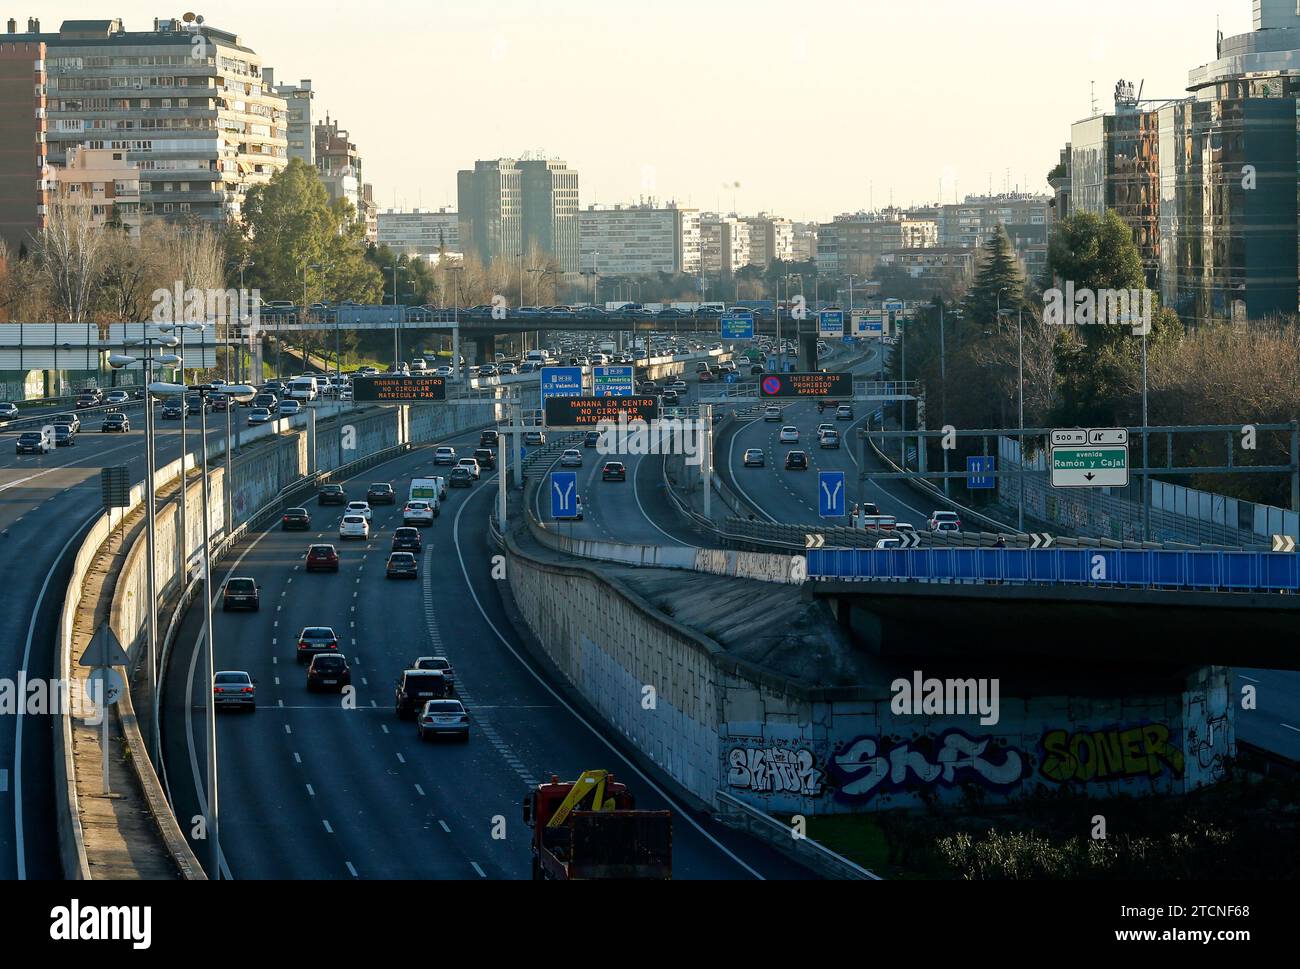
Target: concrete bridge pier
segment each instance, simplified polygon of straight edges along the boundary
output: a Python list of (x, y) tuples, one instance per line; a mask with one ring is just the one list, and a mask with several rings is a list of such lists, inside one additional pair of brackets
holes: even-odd
[(817, 352), (818, 332), (815, 326), (810, 331), (805, 331), (801, 325), (798, 341), (800, 359), (798, 369), (804, 372), (812, 372), (818, 369), (818, 356)]
[(480, 364), (492, 362), (496, 351), (496, 339), (494, 335), (474, 336), (475, 354), (476, 362)]

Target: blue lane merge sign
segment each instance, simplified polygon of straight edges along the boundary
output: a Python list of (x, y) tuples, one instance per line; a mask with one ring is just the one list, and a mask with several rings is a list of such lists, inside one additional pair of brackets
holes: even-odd
[(995, 458), (991, 456), (967, 456), (967, 487), (971, 490), (990, 490), (995, 488), (995, 478), (993, 474), (995, 467)]
[(548, 397), (577, 397), (583, 395), (583, 376), (581, 367), (549, 367), (541, 369), (541, 396), (543, 401)]
[(553, 519), (571, 519), (577, 517), (577, 472), (553, 472), (550, 476), (551, 513)]
[(632, 366), (608, 366), (593, 368), (593, 397), (629, 397), (634, 395), (634, 375)]
[(821, 518), (841, 518), (845, 516), (846, 490), (846, 473), (841, 470), (831, 472), (819, 472), (819, 513)]

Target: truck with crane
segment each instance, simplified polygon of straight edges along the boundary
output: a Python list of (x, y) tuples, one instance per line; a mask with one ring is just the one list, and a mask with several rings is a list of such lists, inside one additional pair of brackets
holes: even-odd
[(532, 876), (533, 880), (671, 879), (671, 811), (637, 810), (630, 790), (605, 770), (585, 770), (576, 781), (560, 781), (557, 776), (529, 791), (523, 801), (523, 818), (532, 831)]

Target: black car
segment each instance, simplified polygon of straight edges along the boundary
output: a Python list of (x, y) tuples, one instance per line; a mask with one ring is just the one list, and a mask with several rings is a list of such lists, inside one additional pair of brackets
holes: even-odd
[(186, 412), (187, 416), (192, 416), (201, 415), (210, 408), (208, 408), (202, 395), (195, 394), (186, 398)]
[(100, 400), (97, 394), (91, 393), (84, 393), (79, 395), (75, 403), (75, 409), (84, 409), (96, 407), (100, 404)]
[(498, 446), (499, 433), (495, 430), (483, 430), (480, 435), (479, 447), (493, 448)]
[(278, 413), (279, 407), (279, 402), (277, 396), (272, 393), (260, 393), (254, 398), (252, 406), (256, 408), (264, 408), (273, 414)]
[(417, 553), (422, 552), (422, 538), (418, 528), (407, 526), (395, 528), (392, 542), (391, 551), (401, 551)]
[(626, 481), (626, 467), (622, 462), (614, 461), (610, 461), (605, 463), (602, 469), (602, 481)]
[(466, 468), (462, 466), (458, 466), (453, 468), (449, 477), (449, 487), (473, 487), (473, 478), (471, 472)]
[(598, 445), (600, 434), (598, 431), (587, 431), (584, 436), (583, 445), (586, 448), (594, 448)]
[(16, 439), (16, 454), (44, 454), (49, 452), (49, 444), (44, 434), (40, 432), (24, 432)]
[(162, 406), (161, 416), (166, 419), (180, 419), (183, 415), (183, 407), (179, 400), (173, 398), (167, 400)]
[(802, 451), (792, 451), (787, 453), (785, 460), (785, 470), (807, 470), (809, 466), (808, 457), (806, 453)]
[(213, 412), (223, 412), (229, 409), (230, 403), (227, 397), (222, 394), (214, 394), (209, 397), (210, 408)]
[(54, 427), (54, 440), (56, 447), (75, 446), (75, 433), (71, 425), (63, 424), (56, 424)]
[(483, 447), (474, 450), (472, 456), (478, 463), (480, 468), (493, 469), (496, 467), (496, 454), (489, 448)]
[(396, 500), (396, 496), (392, 485), (388, 483), (371, 483), (367, 491), (366, 499), (371, 505), (380, 504), (395, 504)]
[(337, 484), (325, 484), (320, 489), (318, 493), (318, 505), (346, 505), (349, 500), (347, 495), (341, 485)]
[(301, 632), (297, 642), (296, 653), (297, 660), (301, 663), (311, 659), (319, 653), (337, 653), (340, 647), (339, 640), (333, 629), (329, 627), (305, 627)]
[(287, 508), (282, 515), (282, 530), (308, 530), (311, 526), (311, 517), (307, 509), (302, 507)]
[(398, 717), (402, 719), (414, 716), (428, 700), (445, 699), (450, 696), (450, 685), (442, 672), (435, 670), (405, 670), (395, 689), (395, 711)]
[(253, 611), (260, 611), (260, 588), (252, 578), (234, 577), (228, 580), (223, 590), (222, 601), (222, 609), (227, 612), (233, 609), (247, 609)]
[(351, 684), (351, 670), (344, 655), (332, 654), (318, 654), (313, 657), (307, 671), (307, 690), (312, 691), (320, 689), (340, 692)]
[(101, 427), (101, 432), (105, 433), (112, 432), (120, 432), (124, 433), (130, 431), (130, 425), (129, 420), (125, 414), (121, 412), (108, 412), (104, 417)]

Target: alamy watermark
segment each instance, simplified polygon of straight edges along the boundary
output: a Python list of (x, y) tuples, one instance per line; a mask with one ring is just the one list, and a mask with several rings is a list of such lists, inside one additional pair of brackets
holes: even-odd
[(1044, 324), (1062, 326), (1112, 325), (1131, 326), (1133, 335), (1145, 335), (1151, 332), (1154, 299), (1151, 289), (1102, 289), (1076, 288), (1072, 281), (1067, 281), (1064, 289), (1052, 288), (1044, 292)]
[(221, 324), (239, 324), (242, 320), (254, 325), (260, 320), (261, 290), (184, 288), (183, 283), (177, 282), (171, 289), (159, 288), (150, 295), (153, 303), (152, 320), (156, 323), (181, 322), (209, 322)]
[(597, 434), (596, 451), (602, 455), (684, 455), (689, 466), (702, 464), (709, 428), (706, 422), (696, 419), (668, 418), (656, 419), (648, 423), (643, 420), (628, 421), (625, 414), (620, 414), (617, 422), (603, 421), (596, 425)]
[(925, 678), (922, 671), (913, 671), (912, 679), (898, 678), (891, 683), (891, 712), (899, 716), (913, 715), (922, 716), (942, 715), (947, 716), (980, 716), (980, 725), (996, 725), (1000, 719), (999, 695), (1000, 685), (997, 678), (979, 678), (951, 679)]

